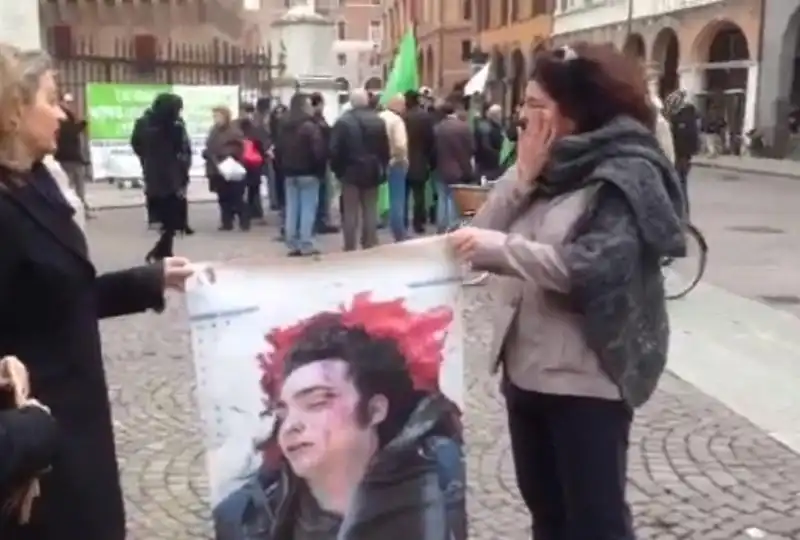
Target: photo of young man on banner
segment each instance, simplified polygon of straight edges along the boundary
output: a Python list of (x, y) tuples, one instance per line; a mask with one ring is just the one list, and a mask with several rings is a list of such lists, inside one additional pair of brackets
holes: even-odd
[[(280, 317), (280, 301), (270, 309), (269, 325), (261, 331), (261, 345), (247, 362), (247, 370), (255, 366), (261, 406), (252, 413), (265, 428), (259, 436), (252, 428), (227, 428), (223, 438), (251, 441), (253, 452), (247, 459), (228, 451), (225, 443), (211, 454), (212, 503), (216, 540), (416, 539), (425, 540), (463, 540), (467, 534), (465, 499), (466, 485), (460, 396), (450, 396), (442, 381), (443, 365), (454, 364), (452, 340), (460, 340), (457, 280), (442, 279), (441, 261), (431, 262), (440, 268), (428, 275), (415, 257), (390, 272), (387, 292), (358, 287), (364, 266), (380, 260), (371, 255), (352, 255), (352, 276), (336, 278), (339, 286), (326, 298), (313, 299), (322, 309), (303, 316)], [(216, 410), (253, 410), (242, 391), (248, 382), (242, 370), (239, 405), (235, 394), (228, 394), (227, 404)], [(254, 328), (260, 312), (230, 319), (221, 334), (236, 332), (235, 327)], [(300, 283), (328, 266), (322, 261), (301, 277), (286, 281)], [(233, 425), (232, 413), (218, 412), (214, 422)], [(217, 272), (216, 295), (225, 286), (225, 272)], [(244, 473), (234, 477), (231, 461), (241, 462)], [(380, 251), (408, 252), (409, 246), (388, 246)], [(338, 260), (328, 268), (342, 276), (342, 260)]]

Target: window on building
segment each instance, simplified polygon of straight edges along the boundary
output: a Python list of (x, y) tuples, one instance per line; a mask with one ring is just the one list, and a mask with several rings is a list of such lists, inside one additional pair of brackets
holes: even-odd
[(472, 44), (471, 40), (461, 40), (461, 60), (466, 62), (470, 60), (472, 55)]
[(337, 30), (337, 39), (342, 40), (348, 39), (347, 38), (347, 29), (346, 22), (344, 21), (338, 21), (336, 26)]
[(370, 22), (369, 29), (369, 40), (373, 43), (377, 44), (382, 42), (383, 36), (383, 30), (381, 21), (375, 20)]
[(519, 0), (508, 0), (510, 3), (510, 19), (513, 23), (519, 19)]
[(345, 54), (344, 53), (340, 53), (338, 54), (337, 55), (337, 61), (339, 66), (345, 66), (347, 63), (347, 58)]
[(371, 0), (371, 4), (374, 6), (381, 6), (382, 2), (382, 0)]
[(499, 26), (503, 26), (507, 24), (509, 20), (509, 0), (499, 0), (501, 4)]
[(462, 8), (464, 20), (472, 20), (473, 15), (472, 12), (472, 0), (463, 0), (463, 4)]
[(532, 15), (535, 16), (549, 13), (548, 12), (548, 0), (532, 0)]

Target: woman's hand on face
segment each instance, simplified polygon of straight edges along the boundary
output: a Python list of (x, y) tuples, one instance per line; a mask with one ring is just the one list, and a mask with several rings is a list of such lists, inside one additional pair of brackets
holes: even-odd
[(163, 260), (164, 276), (164, 283), (165, 289), (171, 289), (181, 291), (185, 290), (186, 280), (194, 274), (194, 269), (188, 259), (181, 257), (168, 257)]
[(448, 234), (448, 240), (457, 257), (462, 260), (470, 263), (479, 249), (489, 248), (502, 246), (505, 243), (507, 235), (503, 232), (492, 230), (473, 227), (462, 227)]
[(518, 138), (517, 162), (519, 179), (526, 183), (533, 183), (542, 171), (548, 159), (551, 147), (555, 139), (555, 129), (552, 112), (544, 109), (535, 109), (525, 114), (526, 123), (525, 127), (519, 129)]

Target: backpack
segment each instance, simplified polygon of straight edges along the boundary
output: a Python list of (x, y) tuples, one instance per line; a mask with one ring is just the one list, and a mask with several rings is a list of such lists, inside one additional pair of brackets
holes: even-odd
[(264, 161), (263, 157), (256, 147), (255, 143), (250, 139), (245, 139), (243, 147), (242, 161), (246, 166), (253, 167), (257, 167), (263, 165)]

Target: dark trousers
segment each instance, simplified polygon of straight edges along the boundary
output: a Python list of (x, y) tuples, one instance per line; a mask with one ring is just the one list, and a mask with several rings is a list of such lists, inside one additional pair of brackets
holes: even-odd
[(407, 183), (408, 188), (406, 192), (406, 196), (412, 198), (412, 226), (414, 231), (418, 233), (423, 232), (426, 224), (429, 220), (429, 210), (426, 206), (426, 189), (427, 179), (423, 180), (408, 178)]
[(161, 223), (162, 229), (161, 235), (154, 246), (147, 254), (146, 258), (151, 261), (160, 260), (174, 255), (174, 239), (177, 231), (185, 229), (185, 209), (186, 199), (175, 194), (152, 198), (153, 209), (157, 222)]
[(532, 535), (537, 540), (634, 540), (631, 513), (625, 499), (628, 442), (633, 412), (624, 402), (572, 396), (545, 394), (522, 390), (506, 382), (503, 386), (507, 404), (512, 454), (520, 493), (533, 518)]
[(232, 229), (234, 224), (234, 220), (238, 219), (239, 227), (244, 230), (249, 229), (250, 225), (250, 215), (248, 206), (245, 200), (245, 192), (247, 188), (247, 184), (243, 181), (235, 182), (229, 182), (225, 181), (220, 183), (217, 193), (221, 225), (223, 229)]
[(319, 201), (317, 209), (315, 224), (315, 229), (319, 230), (326, 227), (329, 222), (329, 210), (330, 206), (328, 197), (329, 188), (326, 173), (320, 176), (319, 197)]
[(158, 219), (156, 215), (156, 205), (154, 197), (145, 194), (145, 202), (147, 218), (148, 225), (154, 225), (158, 223)]
[(286, 197), (285, 192), (285, 176), (282, 169), (278, 164), (274, 164), (273, 167), (275, 179), (274, 180), (275, 193), (270, 195), (275, 197), (275, 201), (277, 204), (277, 210), (284, 210)]
[(261, 188), (261, 180), (260, 171), (252, 173), (252, 177), (249, 173), (246, 183), (246, 190), (245, 197), (250, 219), (260, 219), (264, 217), (264, 212), (261, 197), (260, 186)]
[(686, 158), (676, 158), (675, 167), (679, 176), (685, 204), (686, 215), (688, 219), (690, 206), (689, 203), (688, 178), (691, 168), (691, 157)]

